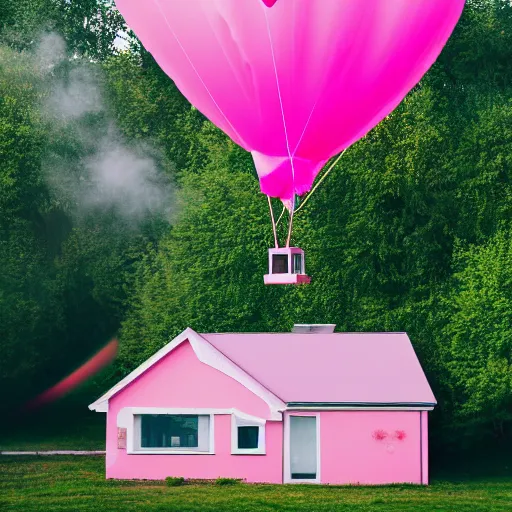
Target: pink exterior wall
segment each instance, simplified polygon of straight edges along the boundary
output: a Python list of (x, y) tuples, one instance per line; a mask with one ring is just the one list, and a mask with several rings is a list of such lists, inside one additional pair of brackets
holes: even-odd
[[(244, 413), (262, 418), (268, 418), (270, 412), (267, 404), (238, 382), (219, 371), (199, 361), (188, 342), (185, 342), (109, 400), (107, 419), (106, 478), (135, 479), (163, 479), (168, 476), (182, 476), (186, 478), (209, 479), (220, 477), (242, 478), (250, 482), (283, 483), (283, 422), (266, 421), (266, 455), (231, 455), (231, 418), (229, 414), (214, 415), (214, 454), (127, 454), (126, 449), (117, 448), (117, 414), (126, 407), (237, 409)], [(427, 411), (341, 411), (299, 412), (286, 412), (286, 416), (318, 414), (320, 425), (320, 482), (326, 484), (380, 484), (405, 482), (428, 484), (428, 444)]]
[(266, 403), (232, 378), (199, 361), (188, 342), (185, 342), (109, 400), (107, 419), (106, 478), (135, 479), (163, 479), (168, 476), (182, 476), (186, 478), (210, 479), (219, 477), (244, 478), (250, 482), (282, 483), (282, 422), (266, 422), (266, 455), (231, 455), (231, 415), (216, 415), (214, 419), (215, 454), (194, 455), (152, 454), (127, 454), (125, 449), (117, 449), (117, 415), (123, 407), (147, 407), (237, 409), (245, 413), (263, 418), (269, 417), (269, 409)]
[[(422, 484), (422, 470), (420, 434), (420, 411), (321, 411), (320, 416), (320, 437), (321, 483), (338, 484), (380, 484), (404, 482)], [(425, 413), (423, 435), (426, 431), (426, 413)]]

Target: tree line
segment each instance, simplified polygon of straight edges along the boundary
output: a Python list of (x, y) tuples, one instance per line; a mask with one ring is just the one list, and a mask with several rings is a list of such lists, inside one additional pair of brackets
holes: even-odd
[[(251, 157), (193, 109), (131, 34), (122, 50), (113, 41), (125, 24), (109, 1), (7, 0), (0, 9), (0, 386), (5, 407), (11, 408), (61, 379), (113, 336), (120, 337), (119, 355), (111, 370), (96, 383), (99, 390), (127, 373), (188, 326), (200, 331), (288, 332), (295, 323), (336, 323), (339, 331), (407, 331), (440, 403), (433, 415), (432, 436), (439, 447), (448, 442), (463, 449), (478, 440), (506, 439), (511, 434), (512, 406), (512, 6), (505, 0), (469, 0), (458, 26), (435, 65), (395, 111), (346, 152), (335, 169), (296, 217), (293, 243), (305, 249), (311, 285), (303, 287), (264, 287), (262, 275), (267, 271), (267, 249), (273, 242), (266, 198), (260, 193)], [(93, 166), (105, 140), (111, 146), (128, 148), (144, 166), (149, 160), (165, 196), (165, 207), (154, 208), (153, 197), (125, 196), (138, 207), (135, 217), (122, 200), (81, 205), (87, 190), (97, 193)], [(48, 101), (60, 86), (67, 95), (77, 76), (90, 77), (101, 97), (80, 115), (61, 110), (59, 119), (48, 113)], [(65, 41), (64, 58), (41, 70), (41, 42), (47, 34), (57, 34)]]

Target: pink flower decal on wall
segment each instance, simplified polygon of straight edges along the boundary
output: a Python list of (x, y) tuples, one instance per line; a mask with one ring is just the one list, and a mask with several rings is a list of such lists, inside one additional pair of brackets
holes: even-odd
[(396, 430), (394, 436), (397, 440), (402, 441), (407, 437), (406, 432), (402, 430)]
[(377, 441), (381, 441), (388, 437), (388, 433), (385, 431), (380, 429), (374, 431), (372, 437)]
[(377, 441), (382, 441), (387, 438), (394, 439), (394, 440), (403, 441), (407, 436), (406, 432), (402, 430), (396, 430), (392, 435), (385, 431), (381, 429), (380, 429), (373, 431), (372, 437)]

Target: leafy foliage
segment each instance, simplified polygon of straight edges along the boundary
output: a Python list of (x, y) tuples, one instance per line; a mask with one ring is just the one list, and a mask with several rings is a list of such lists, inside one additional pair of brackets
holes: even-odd
[(443, 333), (449, 342), (443, 346), (447, 367), (452, 377), (457, 399), (456, 411), (461, 417), (475, 416), (482, 422), (492, 420), (498, 429), (503, 429), (503, 422), (512, 420), (512, 232), (507, 225), (482, 246), (473, 246), (456, 254), (455, 260), (458, 271), (452, 277), (452, 285), (445, 301), (449, 318)]
[[(0, 8), (0, 260), (1, 386), (16, 390), (5, 399), (15, 403), (56, 382), (117, 332), (120, 336), (120, 352), (111, 378), (123, 376), (187, 326), (200, 331), (288, 331), (295, 322), (337, 323), (339, 331), (408, 331), (440, 404), (434, 414), (434, 441), (445, 439), (458, 446), (478, 438), (509, 435), (511, 423), (511, 280), (512, 156), (512, 8), (508, 0), (468, 0), (462, 19), (434, 67), (391, 115), (347, 151), (336, 168), (296, 217), (292, 243), (305, 248), (311, 285), (304, 287), (263, 287), (262, 275), (267, 271), (267, 249), (273, 242), (266, 199), (259, 192), (252, 159), (191, 107), (132, 34), (130, 50), (119, 52), (112, 43), (125, 25), (109, 1), (5, 1)], [(162, 149), (157, 171), (177, 188), (172, 220), (151, 214), (135, 227), (121, 218), (114, 207), (76, 219), (72, 202), (50, 190), (45, 168), (58, 162), (68, 175), (81, 176), (91, 146), (106, 133), (110, 122), (131, 145), (145, 144)], [(99, 76), (107, 110), (83, 119), (92, 142), (77, 136), (85, 127), (78, 122), (59, 127), (47, 122), (42, 106), (51, 86), (34, 72), (34, 47), (41, 33), (56, 29), (66, 37), (68, 53), (78, 57), (54, 70), (52, 76), (68, 77), (76, 62), (85, 63)], [(287, 216), (278, 227), (284, 236)]]
[(184, 477), (172, 477), (168, 476), (170, 477), (166, 477), (165, 482), (168, 487), (174, 487), (181, 486), (185, 484), (185, 480)]

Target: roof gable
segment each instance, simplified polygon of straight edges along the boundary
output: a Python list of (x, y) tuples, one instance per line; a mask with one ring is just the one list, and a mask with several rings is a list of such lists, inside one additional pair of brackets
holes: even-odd
[(271, 412), (271, 419), (281, 420), (280, 412), (285, 408), (285, 404), (276, 396), (268, 390), (259, 382), (249, 375), (193, 330), (189, 328), (166, 345), (113, 387), (101, 397), (89, 406), (89, 409), (101, 412), (108, 412), (108, 400), (118, 393), (136, 379), (142, 377), (144, 373), (150, 370), (156, 363), (169, 354), (184, 342), (188, 341), (197, 357), (201, 362), (222, 372), (240, 383), (267, 403)]

